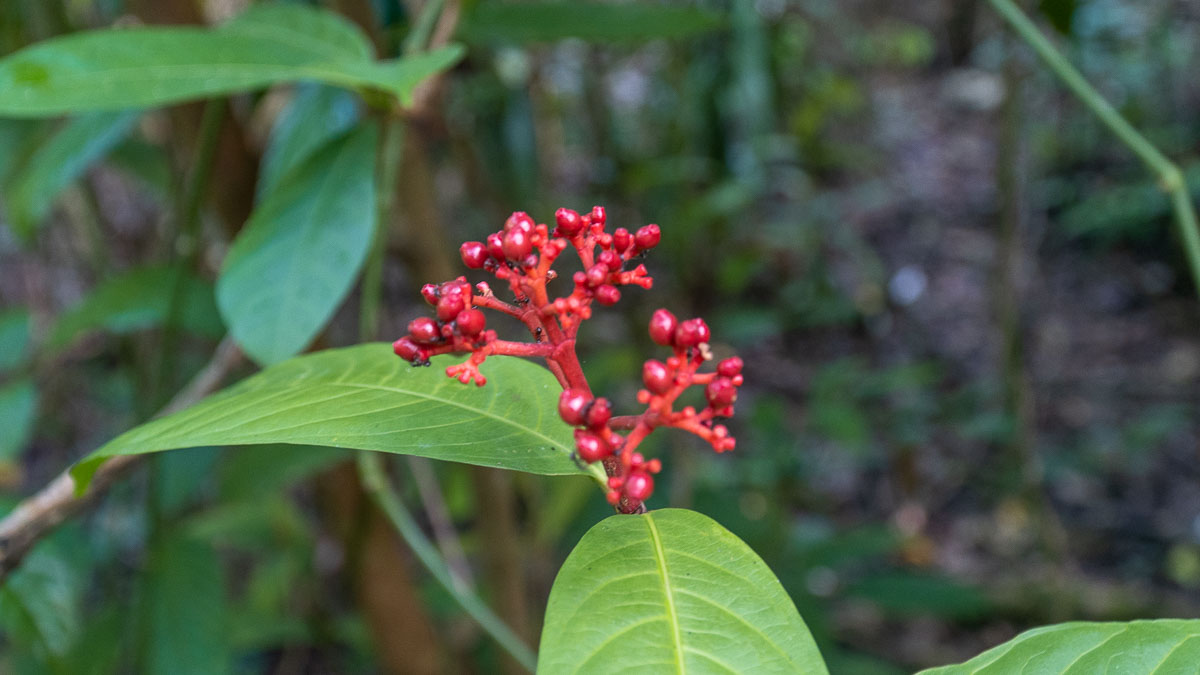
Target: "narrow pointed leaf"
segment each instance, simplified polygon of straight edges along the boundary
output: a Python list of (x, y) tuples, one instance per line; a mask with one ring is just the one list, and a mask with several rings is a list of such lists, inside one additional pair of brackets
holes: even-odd
[(338, 15), (295, 4), (257, 7), (216, 28), (186, 27), (142, 27), (81, 32), (40, 42), (0, 59), (0, 116), (33, 117), (159, 105), (256, 89), (282, 82), (314, 80), (349, 88), (370, 88), (385, 91), (407, 103), (413, 88), (423, 79), (455, 63), (463, 54), (456, 44), (408, 59), (378, 62), (369, 60), (370, 49), (361, 33)]
[(666, 509), (635, 516), (612, 516), (593, 527), (571, 553), (555, 580), (547, 609), (538, 662), (539, 674), (624, 672), (687, 673), (796, 673), (818, 675), (828, 673), (811, 635), (776, 576), (743, 541), (706, 516), (687, 510)]
[(560, 387), (546, 368), (515, 358), (491, 358), (481, 366), (489, 381), (486, 387), (467, 386), (445, 376), (444, 368), (458, 360), (452, 357), (436, 357), (431, 368), (414, 367), (395, 356), (387, 344), (378, 343), (312, 353), (271, 367), (189, 409), (139, 426), (104, 445), (71, 469), (80, 490), (106, 457), (122, 454), (141, 454), (188, 447), (287, 443), (391, 452), (548, 475), (584, 474), (570, 458), (573, 447), (572, 430), (555, 414)]
[(5, 205), (9, 219), (18, 235), (27, 239), (47, 215), (60, 193), (103, 157), (128, 134), (140, 115), (137, 111), (89, 114), (70, 120), (36, 151), (26, 166), (14, 179), (13, 183), (6, 193)]
[(286, 177), (255, 211), (229, 251), (217, 284), (218, 306), (236, 342), (260, 364), (276, 363), (299, 353), (318, 334), (348, 293), (365, 259), (373, 234), (375, 222), (375, 195), (373, 178), (377, 135), (374, 126), (362, 126), (329, 142)]
[(1196, 673), (1200, 659), (1200, 620), (1152, 620), (1146, 621), (1095, 623), (1091, 622), (1072, 622), (1033, 629), (964, 663), (925, 670), (919, 675), (998, 675), (1012, 673), (1036, 673), (1040, 675), (1165, 675)]

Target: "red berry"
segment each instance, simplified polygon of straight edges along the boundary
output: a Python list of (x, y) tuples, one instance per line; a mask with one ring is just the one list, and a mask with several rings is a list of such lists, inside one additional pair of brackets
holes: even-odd
[(617, 228), (613, 233), (613, 249), (619, 253), (625, 252), (633, 241), (633, 236), (624, 228)]
[(407, 361), (413, 361), (417, 359), (421, 351), (414, 341), (407, 337), (403, 337), (393, 343), (393, 350), (396, 355)]
[(604, 225), (606, 221), (606, 212), (603, 206), (594, 206), (590, 214), (591, 222), (594, 224)]
[(577, 426), (584, 424), (587, 409), (593, 400), (585, 391), (573, 388), (564, 390), (560, 397), (559, 406), (560, 415), (567, 424)]
[(675, 337), (675, 344), (681, 347), (692, 347), (709, 341), (710, 337), (710, 332), (708, 327), (702, 319), (695, 318), (682, 322), (676, 330)]
[(484, 329), (486, 325), (486, 317), (482, 312), (476, 309), (465, 309), (457, 315), (455, 322), (458, 329), (461, 334), (466, 337), (473, 337), (479, 335)]
[(408, 325), (409, 336), (416, 342), (427, 344), (437, 341), (440, 336), (440, 332), (439, 327), (433, 319), (426, 317), (420, 317), (411, 321)]
[(717, 409), (724, 408), (732, 404), (737, 399), (737, 389), (729, 378), (723, 377), (719, 377), (707, 385), (705, 391), (705, 395), (711, 407)]
[(604, 265), (611, 271), (616, 271), (620, 269), (622, 265), (622, 260), (619, 254), (611, 250), (606, 250), (601, 252), (597, 258), (597, 263)]
[(498, 233), (494, 233), (489, 235), (486, 239), (487, 250), (490, 256), (497, 260), (502, 261), (505, 257), (503, 246), (503, 237)]
[(646, 361), (643, 368), (643, 381), (647, 389), (653, 393), (658, 395), (662, 395), (669, 391), (674, 384), (673, 379), (666, 365), (659, 361), (651, 359)]
[(600, 429), (606, 426), (612, 416), (612, 406), (606, 398), (598, 398), (594, 402), (586, 414), (586, 423), (588, 427), (595, 430)]
[(607, 280), (609, 272), (608, 267), (598, 262), (586, 271), (586, 277), (587, 285), (591, 287), (601, 286)]
[(741, 373), (743, 366), (743, 361), (739, 357), (735, 356), (723, 360), (718, 364), (717, 371), (720, 376), (731, 378)]
[(564, 208), (560, 208), (555, 212), (558, 229), (564, 236), (571, 237), (579, 233), (583, 228), (584, 224), (580, 216), (576, 211)]
[(596, 301), (605, 306), (611, 306), (620, 301), (621, 294), (618, 288), (612, 285), (606, 284), (597, 288), (595, 292), (595, 297)]
[(505, 231), (520, 230), (527, 234), (532, 233), (535, 224), (532, 218), (526, 212), (514, 212), (506, 221), (504, 228)]
[(638, 472), (632, 473), (626, 477), (623, 485), (625, 493), (629, 498), (638, 501), (644, 501), (650, 497), (654, 488), (654, 482), (651, 476), (644, 472)]
[(605, 458), (611, 453), (607, 443), (597, 435), (588, 431), (578, 430), (575, 435), (576, 445), (576, 452), (580, 458), (587, 463), (591, 463)]
[(442, 321), (448, 322), (453, 320), (467, 307), (462, 294), (443, 294), (436, 307), (437, 316)]
[(532, 242), (528, 233), (518, 228), (514, 228), (506, 233), (503, 238), (502, 247), (504, 255), (509, 259), (519, 261), (529, 255), (532, 251)]
[(470, 241), (462, 244), (460, 248), (460, 254), (464, 263), (468, 267), (472, 269), (481, 269), (490, 256), (485, 245), (480, 242)]
[(438, 286), (433, 284), (424, 284), (421, 289), (421, 293), (424, 299), (431, 305), (436, 305), (440, 296), (440, 291)]
[(638, 249), (649, 249), (657, 246), (661, 239), (661, 231), (658, 225), (654, 224), (649, 224), (638, 229), (633, 241)]
[(672, 313), (665, 309), (659, 309), (653, 314), (649, 324), (649, 332), (650, 336), (655, 343), (665, 346), (669, 346), (672, 344), (678, 323), (676, 318)]

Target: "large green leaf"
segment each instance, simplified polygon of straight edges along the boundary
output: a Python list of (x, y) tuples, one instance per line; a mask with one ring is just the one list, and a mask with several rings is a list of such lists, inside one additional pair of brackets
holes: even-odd
[(437, 357), (430, 368), (415, 368), (392, 354), (389, 345), (377, 343), (313, 353), (272, 367), (188, 409), (135, 428), (104, 445), (71, 469), (81, 490), (104, 458), (121, 454), (139, 454), (187, 447), (285, 443), (383, 451), (551, 475), (579, 474), (583, 471), (569, 458), (574, 446), (572, 431), (555, 412), (560, 389), (553, 375), (538, 365), (515, 358), (490, 358), (482, 367), (490, 382), (484, 387), (466, 386), (444, 375), (444, 368), (456, 360), (452, 357)]
[(295, 4), (257, 6), (218, 28), (178, 27), (143, 27), (78, 33), (41, 42), (0, 59), (0, 115), (32, 117), (161, 105), (197, 98), (223, 95), (288, 81), (315, 80), (350, 88), (371, 88), (385, 91), (407, 102), (414, 87), (425, 78), (455, 63), (462, 55), (461, 47), (451, 46), (406, 59), (380, 62), (371, 61), (366, 38), (338, 15)]
[(477, 42), (498, 42), (517, 43), (554, 41), (566, 38), (574, 38), (607, 43), (628, 43), (659, 39), (683, 38), (714, 30), (723, 24), (723, 16), (698, 8), (645, 3), (558, 2), (480, 3), (462, 27), (461, 32), (466, 39)]
[(286, 177), (255, 211), (229, 251), (217, 284), (217, 303), (237, 343), (258, 363), (269, 364), (284, 360), (303, 350), (329, 320), (352, 286), (365, 259), (373, 235), (375, 220), (374, 171), (377, 133), (374, 126), (365, 125), (326, 144)]
[(5, 204), (8, 217), (16, 232), (23, 237), (28, 238), (49, 212), (58, 195), (127, 135), (139, 117), (139, 112), (126, 111), (87, 114), (69, 121), (38, 149), (24, 168), (14, 179), (5, 196)]
[(746, 544), (707, 516), (687, 510), (666, 509), (635, 516), (612, 516), (593, 527), (571, 553), (555, 580), (547, 609), (538, 662), (539, 674), (624, 672), (689, 673), (780, 673), (823, 674), (827, 671), (809, 631), (776, 576)]
[(272, 193), (281, 179), (298, 166), (324, 143), (351, 128), (359, 118), (358, 106), (354, 96), (344, 90), (314, 83), (305, 83), (298, 86), (295, 95), (273, 126), (267, 147), (264, 153), (256, 187), (256, 194), (259, 200)]
[(1072, 622), (1033, 629), (964, 663), (921, 671), (921, 675), (1004, 675), (1020, 673), (1043, 675), (1167, 675), (1196, 673), (1200, 662), (1200, 620), (1154, 620), (1109, 623)]
[(63, 349), (87, 331), (102, 330), (120, 334), (161, 326), (172, 317), (170, 307), (176, 291), (179, 308), (173, 319), (181, 329), (210, 337), (220, 337), (222, 326), (216, 308), (211, 285), (176, 268), (162, 267), (144, 267), (131, 270), (102, 283), (79, 303), (58, 318), (46, 343), (49, 349)]

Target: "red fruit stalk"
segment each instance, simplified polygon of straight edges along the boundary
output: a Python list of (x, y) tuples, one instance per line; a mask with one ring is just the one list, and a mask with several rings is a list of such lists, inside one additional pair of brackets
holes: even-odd
[[(644, 388), (637, 398), (647, 409), (639, 415), (614, 417), (609, 400), (594, 397), (577, 358), (574, 344), (581, 322), (591, 317), (593, 302), (607, 307), (620, 301), (620, 286), (652, 287), (645, 266), (632, 262), (661, 241), (660, 227), (649, 224), (632, 233), (622, 227), (607, 233), (605, 210), (598, 206), (585, 215), (568, 209), (558, 209), (553, 230), (522, 212), (511, 214), (501, 231), (489, 235), (484, 242), (464, 242), (459, 251), (468, 268), (485, 270), (507, 285), (515, 303), (498, 299), (486, 282), (471, 287), (464, 276), (442, 284), (427, 284), (421, 291), (437, 318), (421, 317), (410, 322), (407, 335), (393, 343), (394, 353), (416, 365), (428, 365), (431, 356), (447, 353), (470, 353), (468, 360), (445, 369), (448, 376), (483, 387), (487, 381), (478, 368), (490, 355), (541, 356), (564, 389), (559, 405), (560, 416), (575, 429), (576, 457), (584, 463), (602, 462), (608, 477), (608, 499), (621, 513), (637, 513), (654, 489), (653, 475), (662, 469), (658, 459), (647, 460), (635, 450), (653, 429), (666, 426), (686, 430), (707, 440), (718, 453), (734, 448), (735, 441), (716, 419), (731, 416), (742, 379), (742, 360), (734, 356), (719, 363), (716, 372), (699, 373), (700, 366), (711, 359), (709, 327), (699, 318), (680, 322), (665, 308), (654, 313), (648, 330), (653, 341), (674, 351), (664, 362), (649, 359), (643, 367)], [(486, 316), (478, 308), (504, 312), (525, 324), (535, 341), (515, 342), (498, 339), (495, 331), (486, 329)], [(559, 276), (551, 267), (565, 250), (573, 248), (582, 265), (571, 277), (572, 291), (566, 296), (551, 299), (547, 285)], [(674, 403), (691, 386), (702, 386), (708, 405), (700, 412), (690, 406), (675, 411)]]

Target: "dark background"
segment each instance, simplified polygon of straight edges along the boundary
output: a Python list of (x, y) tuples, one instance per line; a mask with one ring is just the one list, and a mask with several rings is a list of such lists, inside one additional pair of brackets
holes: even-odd
[[(718, 350), (742, 355), (747, 379), (732, 427), (738, 451), (717, 457), (694, 437), (658, 432), (651, 446), (666, 464), (652, 505), (697, 508), (744, 538), (781, 577), (836, 673), (893, 673), (962, 660), (1031, 626), (1067, 620), (1195, 616), (1200, 607), (1200, 420), (1200, 313), (1164, 197), (1150, 173), (1015, 40), (985, 1), (732, 0), (699, 3), (715, 20), (687, 31), (636, 19), (563, 40), (560, 26), (491, 24), (467, 5), (457, 38), (470, 48), (429, 108), (409, 123), (396, 197), (401, 219), (392, 232), (385, 272), (387, 338), (400, 337), (408, 320), (424, 310), (418, 286), (459, 274), (457, 243), (494, 232), (513, 209), (549, 222), (555, 208), (605, 205), (613, 225), (660, 224), (665, 240), (646, 262), (657, 282), (589, 322), (583, 358), (594, 388), (631, 412), (642, 360), (656, 354), (643, 329), (655, 307), (708, 318)], [(121, 673), (215, 658), (241, 672), (491, 672), (509, 666), (368, 508), (352, 471), (328, 450), (197, 449), (170, 454), (119, 486), (98, 508), (42, 544), (0, 596), (0, 671)], [(200, 116), (198, 103), (148, 113), (108, 158), (65, 192), (29, 246), (0, 224), (0, 350), (14, 354), (29, 316), (37, 412), (10, 386), (0, 438), (0, 491), (9, 505), (48, 481), (63, 467), (158, 408), (208, 358), (221, 327), (124, 329), (118, 321), (51, 356), (38, 357), (49, 326), (104, 280), (135, 266), (165, 260)], [(410, 506), (444, 502), (485, 599), (532, 641), (558, 564), (586, 529), (610, 510), (587, 483), (400, 461), (398, 471)], [(1200, 187), (1200, 6), (1190, 0), (1047, 0), (1029, 10), (1093, 83)], [(272, 122), (296, 88), (231, 98), (211, 183), (204, 197), (197, 274), (210, 280), (251, 205), (256, 167)], [(211, 23), (242, 2), (6, 0), (0, 4), (0, 52), (52, 36), (117, 23)], [(384, 53), (393, 53), (411, 18), (409, 2), (319, 2), (366, 26)], [(0, 120), (0, 177), (31, 153), (48, 126)], [(355, 293), (315, 347), (347, 345), (358, 339)], [(146, 356), (167, 331), (180, 333), (171, 371)], [(165, 527), (201, 534), (189, 551), (155, 545)]]

